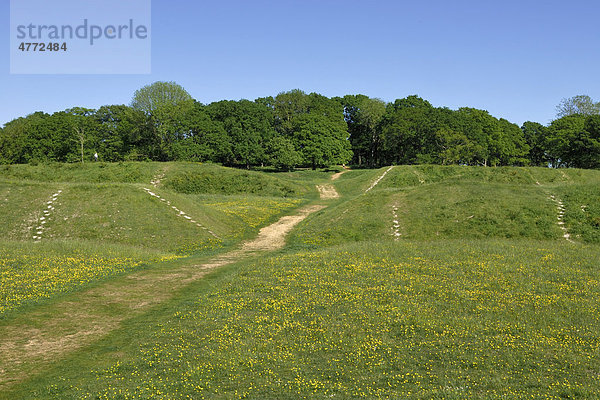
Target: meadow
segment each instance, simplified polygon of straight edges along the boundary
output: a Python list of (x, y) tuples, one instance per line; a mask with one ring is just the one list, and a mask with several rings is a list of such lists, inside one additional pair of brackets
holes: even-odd
[(106, 246), (100, 247), (85, 242), (41, 244), (29, 245), (16, 242), (4, 242), (0, 254), (0, 319), (17, 309), (78, 288), (107, 277), (125, 273), (139, 268), (145, 264), (176, 259), (177, 255), (162, 254), (158, 252), (142, 252), (115, 246)]
[(549, 246), (546, 242), (529, 241), (527, 254), (507, 240), (448, 242), (443, 247), (430, 242), (352, 244), (325, 250), (277, 255), (261, 262), (247, 263), (232, 271), (221, 272), (207, 286), (204, 282), (189, 288), (158, 315), (140, 317), (89, 350), (92, 357), (67, 360), (73, 370), (58, 369), (30, 385), (37, 388), (23, 398), (112, 398), (135, 399), (160, 398), (448, 398), (594, 398), (600, 386), (600, 376), (596, 373), (600, 355), (600, 291), (597, 267), (598, 249), (587, 246), (576, 249), (567, 244)]
[[(180, 287), (157, 305), (129, 317), (101, 337), (52, 361), (23, 367), (23, 376), (10, 382), (0, 382), (0, 399), (295, 399), (299, 398), (514, 399), (594, 399), (600, 397), (600, 212), (599, 171), (421, 166), (400, 166), (390, 169), (375, 187), (371, 186), (387, 169), (348, 171), (332, 182), (341, 197), (319, 201), (314, 185), (328, 183), (330, 171), (279, 173), (252, 172), (251, 185), (261, 187), (247, 195), (215, 184), (220, 173), (233, 186), (248, 172), (201, 165), (148, 163), (132, 182), (86, 182), (79, 177), (56, 181), (24, 168), (0, 178), (1, 197), (18, 199), (34, 187), (40, 204), (60, 186), (63, 190), (41, 242), (33, 243), (23, 233), (22, 220), (36, 212), (37, 200), (24, 201), (22, 209), (9, 200), (3, 210), (12, 226), (3, 228), (1, 271), (2, 298), (8, 311), (0, 323), (0, 332), (15, 322), (35, 318), (38, 307), (51, 316), (55, 301), (84, 302), (88, 286), (101, 290), (104, 284), (126, 285), (130, 274), (141, 269), (159, 276), (184, 264), (210, 258), (256, 235), (259, 229), (306, 204), (321, 204), (327, 207), (309, 216), (290, 233), (285, 249), (234, 262)], [(200, 229), (165, 205), (164, 198), (208, 229)], [(149, 196), (142, 188), (164, 170), (161, 184), (151, 190), (160, 197)], [(185, 190), (170, 181), (192, 181), (194, 189)], [(66, 217), (78, 221), (69, 228), (57, 226)], [(115, 217), (114, 209), (122, 210), (123, 217)]]
[[(94, 163), (83, 166), (57, 163), (46, 166), (0, 166), (0, 213), (3, 222), (0, 226), (0, 317), (19, 306), (42, 301), (60, 293), (77, 290), (104, 279), (143, 268), (151, 264), (180, 257), (215, 253), (226, 249), (255, 234), (259, 228), (306, 201), (311, 195), (309, 186), (288, 178), (280, 179), (266, 176), (262, 191), (257, 189), (254, 195), (224, 194), (222, 188), (207, 187), (204, 194), (188, 194), (168, 189), (168, 184), (151, 185), (152, 178), (168, 170), (172, 173), (164, 179), (168, 182), (194, 170), (217, 178), (222, 175), (228, 179), (242, 179), (250, 173), (208, 165), (190, 164), (126, 163), (116, 164)], [(302, 188), (305, 197), (270, 197), (274, 185)], [(254, 176), (262, 177), (261, 173), (253, 172)], [(149, 187), (155, 196), (148, 195)]]

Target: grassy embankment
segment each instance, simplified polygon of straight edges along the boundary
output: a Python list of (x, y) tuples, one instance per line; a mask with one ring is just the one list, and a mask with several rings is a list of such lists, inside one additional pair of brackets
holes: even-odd
[[(64, 292), (71, 292), (108, 277), (144, 268), (153, 263), (188, 256), (204, 256), (225, 250), (256, 234), (259, 228), (275, 220), (283, 214), (316, 196), (314, 187), (289, 175), (267, 175), (262, 173), (233, 170), (212, 165), (143, 163), (103, 164), (80, 165), (52, 164), (48, 166), (0, 166), (0, 261), (1, 265), (0, 318), (12, 310)], [(162, 178), (157, 188), (149, 183), (156, 177)], [(248, 184), (253, 187), (251, 194), (245, 194)], [(144, 187), (164, 200), (148, 194)]]
[[(330, 207), (311, 216), (292, 233), (288, 249), (265, 259), (247, 261), (220, 269), (202, 280), (193, 283), (153, 311), (136, 316), (98, 342), (57, 362), (41, 375), (23, 382), (5, 395), (14, 398), (112, 398), (117, 399), (254, 398), (258, 399), (341, 398), (487, 399), (492, 398), (597, 398), (600, 393), (600, 246), (600, 172), (528, 168), (394, 167), (374, 189), (364, 192), (383, 171), (350, 171), (334, 182), (342, 198), (329, 201)], [(313, 183), (319, 176), (295, 179), (291, 174), (277, 176), (301, 184)], [(563, 202), (565, 209), (562, 218), (552, 195)], [(561, 220), (574, 242), (564, 240)], [(190, 200), (201, 204), (206, 195), (192, 195)]]

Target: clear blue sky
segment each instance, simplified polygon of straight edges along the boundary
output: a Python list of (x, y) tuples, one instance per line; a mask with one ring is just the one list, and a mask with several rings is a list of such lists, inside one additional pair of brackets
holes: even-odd
[[(53, 112), (74, 106), (96, 108), (105, 104), (128, 104), (136, 89), (158, 80), (175, 81), (187, 89), (194, 98), (203, 103), (224, 99), (253, 99), (296, 88), (329, 96), (360, 93), (390, 101), (416, 93), (438, 106), (480, 108), (519, 124), (528, 119), (546, 124), (554, 117), (555, 107), (562, 98), (584, 93), (600, 101), (600, 27), (600, 2), (596, 0), (548, 1), (521, 0), (517, 1), (455, 0), (410, 1), (398, 0), (362, 1), (350, 0), (219, 0), (152, 0), (152, 73), (148, 75), (9, 75), (9, 29), (3, 29), (5, 39), (0, 41), (0, 124), (35, 111)], [(9, 26), (9, 0), (0, 0), (0, 26)]]

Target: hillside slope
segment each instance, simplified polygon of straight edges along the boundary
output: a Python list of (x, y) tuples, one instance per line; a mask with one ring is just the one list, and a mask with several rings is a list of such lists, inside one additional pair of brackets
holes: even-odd
[[(343, 243), (347, 241), (412, 239), (429, 240), (472, 238), (503, 238), (562, 239), (567, 232), (572, 240), (593, 243), (600, 243), (600, 171), (586, 170), (554, 170), (539, 168), (488, 168), (447, 166), (397, 166), (373, 171), (351, 171), (343, 175), (335, 184), (339, 191), (347, 196), (334, 206), (313, 217), (295, 232), (292, 242), (301, 246), (325, 246)], [(368, 190), (382, 176), (375, 186)]]
[[(82, 165), (57, 163), (43, 166), (20, 165), (0, 166), (0, 247), (1, 260), (0, 281), (0, 318), (6, 313), (28, 304), (34, 304), (57, 294), (77, 290), (89, 284), (144, 267), (150, 263), (186, 256), (201, 256), (221, 252), (256, 234), (259, 229), (317, 196), (312, 180), (327, 178), (328, 173), (269, 174), (194, 163), (90, 163)], [(244, 193), (251, 186), (251, 193)]]
[(243, 238), (251, 230), (316, 194), (314, 186), (292, 178), (249, 171), (242, 171), (210, 165), (186, 163), (127, 163), (115, 164), (91, 163), (82, 165), (64, 164), (52, 164), (48, 166), (30, 166), (26, 165), (4, 166), (0, 168), (0, 217), (4, 222), (0, 228), (0, 237), (4, 240), (29, 241), (41, 236), (42, 240), (71, 239), (99, 241), (186, 254), (220, 243)]
[[(533, 169), (402, 166), (344, 172), (333, 180), (330, 171), (303, 171), (281, 174), (240, 171), (190, 164), (146, 164), (126, 167), (153, 170), (138, 181), (88, 182), (72, 175), (61, 180), (6, 175), (0, 186), (4, 201), (1, 210), (8, 223), (2, 232), (13, 240), (1, 242), (0, 355), (5, 381), (0, 380), (0, 399), (122, 398), (136, 399), (209, 398), (297, 398), (515, 399), (548, 398), (597, 399), (600, 388), (599, 362), (600, 322), (599, 171)], [(313, 211), (286, 237), (285, 231), (276, 236), (281, 246), (288, 238), (288, 246), (241, 259), (237, 254), (255, 251), (244, 246), (219, 254), (256, 234), (259, 228), (306, 202)], [(44, 225), (33, 233), (23, 221)], [(316, 184), (330, 197), (317, 199)], [(262, 232), (293, 218), (289, 214)], [(240, 193), (250, 184), (250, 194)]]

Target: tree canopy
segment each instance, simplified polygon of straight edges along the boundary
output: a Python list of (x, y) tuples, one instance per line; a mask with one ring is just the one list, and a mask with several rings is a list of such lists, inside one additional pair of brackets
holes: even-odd
[(153, 114), (158, 110), (165, 107), (171, 109), (184, 103), (192, 101), (192, 96), (181, 86), (174, 82), (163, 82), (159, 81), (143, 87), (135, 92), (130, 106), (135, 109), (149, 114)]
[(552, 122), (548, 128), (547, 145), (547, 153), (552, 164), (557, 167), (594, 168), (600, 168), (600, 115), (586, 116), (582, 114), (574, 114), (565, 116)]
[(597, 115), (600, 114), (600, 102), (594, 102), (590, 96), (586, 95), (579, 95), (572, 97), (563, 99), (557, 107), (557, 119), (566, 116), (578, 114), (585, 116)]
[(600, 168), (600, 117), (596, 104), (587, 96), (577, 96), (562, 101), (559, 112), (561, 116), (547, 126), (529, 120), (520, 127), (502, 118), (498, 119), (484, 110), (466, 107), (455, 110), (435, 106), (415, 94), (389, 103), (360, 94), (329, 98), (317, 93), (306, 93), (297, 89), (254, 100), (224, 100), (205, 105), (195, 100), (179, 85), (173, 82), (156, 82), (135, 92), (130, 105), (106, 105), (95, 110), (76, 107), (50, 114), (38, 112), (10, 121), (0, 129), (0, 164), (40, 162), (91, 162), (96, 152), (100, 161), (142, 160), (214, 162), (236, 167), (271, 166), (285, 171), (301, 166), (314, 168), (351, 162), (358, 167), (376, 167), (392, 164), (451, 164), (488, 166), (515, 165), (592, 168)]

